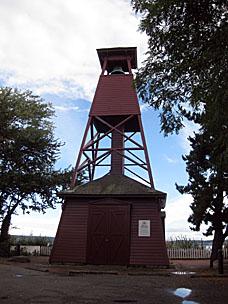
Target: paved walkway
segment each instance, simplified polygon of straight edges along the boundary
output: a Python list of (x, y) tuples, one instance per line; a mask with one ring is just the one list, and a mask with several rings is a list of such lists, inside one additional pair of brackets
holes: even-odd
[[(173, 304), (222, 304), (228, 302), (228, 277), (192, 277), (189, 275), (176, 275), (169, 273), (169, 276), (162, 274), (167, 274), (167, 270), (159, 270), (160, 274), (149, 275), (143, 274), (141, 269), (118, 273), (118, 275), (109, 273), (103, 274), (96, 273), (90, 274), (86, 274), (82, 272), (76, 272), (72, 277), (68, 272), (86, 268), (92, 271), (99, 270), (117, 272), (118, 268), (88, 266), (79, 268), (68, 265), (56, 266), (52, 266), (48, 265), (48, 258), (44, 257), (31, 257), (31, 263), (22, 263), (10, 262), (6, 259), (0, 259), (0, 303), (15, 304), (40, 303), (61, 304), (75, 304), (95, 303), (104, 304), (119, 303), (160, 304), (164, 303)], [(179, 269), (199, 269), (198, 266), (202, 267), (202, 263), (196, 265), (195, 261), (187, 264), (182, 261), (175, 261), (173, 265), (177, 264)], [(209, 265), (203, 263), (205, 267)], [(151, 274), (153, 270), (148, 270)], [(174, 271), (170, 268), (169, 272)]]
[[(170, 260), (170, 269), (164, 269), (145, 267), (123, 267), (119, 266), (99, 265), (54, 265), (56, 264), (50, 265), (49, 262), (49, 257), (45, 256), (30, 256), (28, 257), (19, 257), (19, 261), (11, 261), (7, 258), (0, 258), (0, 264), (6, 264), (24, 268), (35, 269), (45, 272), (65, 274), (63, 275), (69, 275), (69, 272), (88, 273), (94, 273), (127, 274), (129, 273), (135, 275), (139, 274), (154, 275), (158, 274), (161, 275), (169, 275), (176, 271), (185, 272), (194, 272), (198, 275), (218, 275), (218, 268), (212, 269), (209, 268), (210, 262), (209, 260)], [(228, 260), (224, 260), (224, 273), (228, 276)], [(27, 259), (30, 261), (26, 263), (20, 259)], [(17, 257), (14, 257), (13, 260), (17, 259)]]
[(186, 269), (190, 270), (195, 269), (202, 269), (209, 268), (210, 264), (210, 260), (173, 260), (172, 259), (171, 264), (173, 264), (176, 269)]

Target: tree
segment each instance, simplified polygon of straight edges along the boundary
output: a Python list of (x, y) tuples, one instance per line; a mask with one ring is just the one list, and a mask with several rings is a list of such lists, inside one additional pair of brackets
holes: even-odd
[(166, 136), (170, 133), (177, 132), (183, 127), (183, 118), (195, 119), (197, 114), (200, 114), (207, 102), (213, 99), (227, 99), (228, 69), (228, 1), (224, 0), (181, 0), (132, 0), (133, 9), (141, 14), (140, 30), (144, 32), (148, 35), (148, 47), (147, 58), (136, 76), (135, 85), (140, 97), (146, 102), (156, 109), (160, 109), (161, 128)]
[(221, 249), (225, 240), (228, 235), (228, 107), (226, 106), (217, 110), (214, 114), (219, 114), (217, 118), (211, 113), (213, 117), (210, 119), (215, 119), (217, 128), (210, 130), (211, 122), (206, 121), (198, 133), (195, 133), (194, 137), (189, 138), (192, 149), (188, 156), (184, 156), (183, 158), (186, 162), (188, 175), (189, 175), (189, 183), (185, 186), (177, 186), (177, 188), (181, 194), (187, 193), (192, 195), (193, 201), (191, 205), (192, 213), (188, 220), (193, 226), (192, 230), (199, 231), (202, 223), (205, 223), (208, 227), (205, 235), (209, 236), (214, 234), (212, 253), (210, 259), (210, 266), (213, 267), (213, 263), (217, 258), (218, 250)]
[(191, 193), (194, 201), (191, 206), (193, 213), (189, 219), (195, 230), (199, 230), (202, 222), (210, 225), (205, 235), (211, 235), (214, 231), (213, 249), (211, 259), (211, 265), (217, 255), (217, 249), (221, 247), (227, 234), (227, 177), (228, 165), (227, 161), (228, 153), (228, 89), (228, 1), (222, 0), (215, 1), (209, 0), (132, 0), (133, 9), (142, 14), (140, 26), (141, 31), (145, 31), (149, 37), (147, 57), (143, 66), (137, 74), (135, 84), (137, 90), (142, 100), (148, 103), (157, 110), (160, 110), (161, 128), (165, 135), (179, 131), (183, 126), (186, 118), (200, 125), (200, 130), (190, 140), (192, 149), (189, 155), (184, 157), (187, 165), (187, 171), (189, 175), (189, 182), (187, 186), (176, 186), (181, 193)]
[[(0, 243), (6, 243), (8, 239), (8, 233), (12, 216), (20, 208), (25, 213), (32, 211), (44, 212), (48, 208), (55, 208), (55, 204), (62, 201), (57, 197), (57, 192), (66, 188), (70, 183), (73, 173), (72, 169), (63, 169), (55, 170), (54, 166), (59, 157), (61, 144), (58, 140), (54, 138), (54, 126), (51, 120), (54, 113), (51, 103), (45, 104), (41, 98), (33, 95), (31, 91), (21, 92), (17, 89), (5, 88), (0, 88), (0, 222), (1, 226)], [(83, 174), (81, 178), (83, 181)]]

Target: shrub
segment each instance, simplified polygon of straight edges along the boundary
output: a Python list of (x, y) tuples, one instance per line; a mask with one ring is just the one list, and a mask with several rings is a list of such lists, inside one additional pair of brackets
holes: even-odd
[(49, 237), (44, 236), (32, 236), (34, 235), (26, 236), (15, 236), (11, 235), (10, 238), (10, 244), (13, 245), (17, 245), (19, 242), (21, 246), (22, 245), (35, 245), (46, 246), (53, 243), (53, 239)]
[(171, 249), (172, 248), (181, 249), (185, 249), (198, 248), (203, 247), (202, 245), (200, 246), (199, 242), (195, 240), (189, 239), (185, 236), (181, 236), (177, 236), (174, 240), (171, 236), (166, 242), (166, 244), (167, 248)]

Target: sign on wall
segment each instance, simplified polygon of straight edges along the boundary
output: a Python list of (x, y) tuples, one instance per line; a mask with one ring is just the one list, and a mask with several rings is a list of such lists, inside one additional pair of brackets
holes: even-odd
[(139, 220), (138, 223), (138, 236), (141, 237), (150, 237), (150, 220)]

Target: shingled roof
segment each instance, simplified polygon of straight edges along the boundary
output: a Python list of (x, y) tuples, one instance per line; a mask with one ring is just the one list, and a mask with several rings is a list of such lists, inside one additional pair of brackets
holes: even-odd
[(116, 196), (141, 197), (156, 197), (161, 199), (164, 201), (161, 207), (163, 208), (165, 207), (166, 193), (153, 189), (124, 175), (106, 175), (106, 176), (76, 187), (70, 190), (63, 191), (59, 193), (59, 196), (65, 198), (71, 196), (75, 197), (82, 196), (107, 196), (111, 197)]

